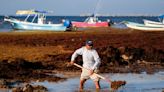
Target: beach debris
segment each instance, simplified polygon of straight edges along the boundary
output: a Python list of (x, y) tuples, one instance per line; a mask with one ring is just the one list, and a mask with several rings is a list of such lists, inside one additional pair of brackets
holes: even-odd
[(126, 83), (126, 81), (112, 81), (111, 84), (111, 89), (116, 90), (121, 87), (125, 85)]

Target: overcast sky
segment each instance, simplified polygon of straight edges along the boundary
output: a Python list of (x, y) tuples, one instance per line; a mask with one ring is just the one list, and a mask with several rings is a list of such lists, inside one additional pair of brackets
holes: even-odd
[[(29, 9), (45, 10), (49, 10), (54, 11), (53, 15), (75, 15), (86, 14), (90, 14), (95, 12), (99, 14), (119, 15), (159, 15), (164, 14), (164, 0), (102, 0), (97, 4), (98, 0), (0, 0), (0, 15), (14, 15), (16, 11), (16, 10)], [(97, 6), (97, 10), (96, 7), (96, 5)]]

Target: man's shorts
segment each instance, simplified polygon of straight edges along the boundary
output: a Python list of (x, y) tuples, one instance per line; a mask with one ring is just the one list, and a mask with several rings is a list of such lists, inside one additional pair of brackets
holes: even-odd
[[(86, 79), (86, 80), (90, 78), (91, 79), (94, 81), (99, 81), (100, 78), (94, 74), (90, 75), (90, 71), (86, 69), (82, 69), (81, 77), (80, 78), (81, 80)], [(94, 70), (94, 73), (98, 73), (98, 70)]]

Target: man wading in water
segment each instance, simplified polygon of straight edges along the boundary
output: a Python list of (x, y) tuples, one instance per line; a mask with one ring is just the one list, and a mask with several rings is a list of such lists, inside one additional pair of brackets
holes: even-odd
[(98, 71), (98, 67), (99, 69), (100, 63), (101, 63), (100, 58), (96, 50), (94, 49), (93, 48), (93, 42), (91, 40), (87, 40), (89, 41), (86, 41), (85, 46), (82, 47), (76, 50), (72, 55), (70, 64), (73, 65), (77, 56), (80, 55), (82, 55), (83, 63), (83, 67), (86, 69), (82, 69), (82, 71), (80, 79), (80, 84), (79, 89), (80, 91), (83, 90), (83, 87), (86, 80), (90, 78), (94, 81), (96, 89), (100, 89), (99, 79), (94, 73), (94, 72), (97, 73)]

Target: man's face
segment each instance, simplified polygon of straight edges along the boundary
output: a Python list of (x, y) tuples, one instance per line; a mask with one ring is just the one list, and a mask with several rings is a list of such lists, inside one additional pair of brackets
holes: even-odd
[(92, 49), (93, 46), (91, 45), (86, 45), (86, 47), (88, 50)]

